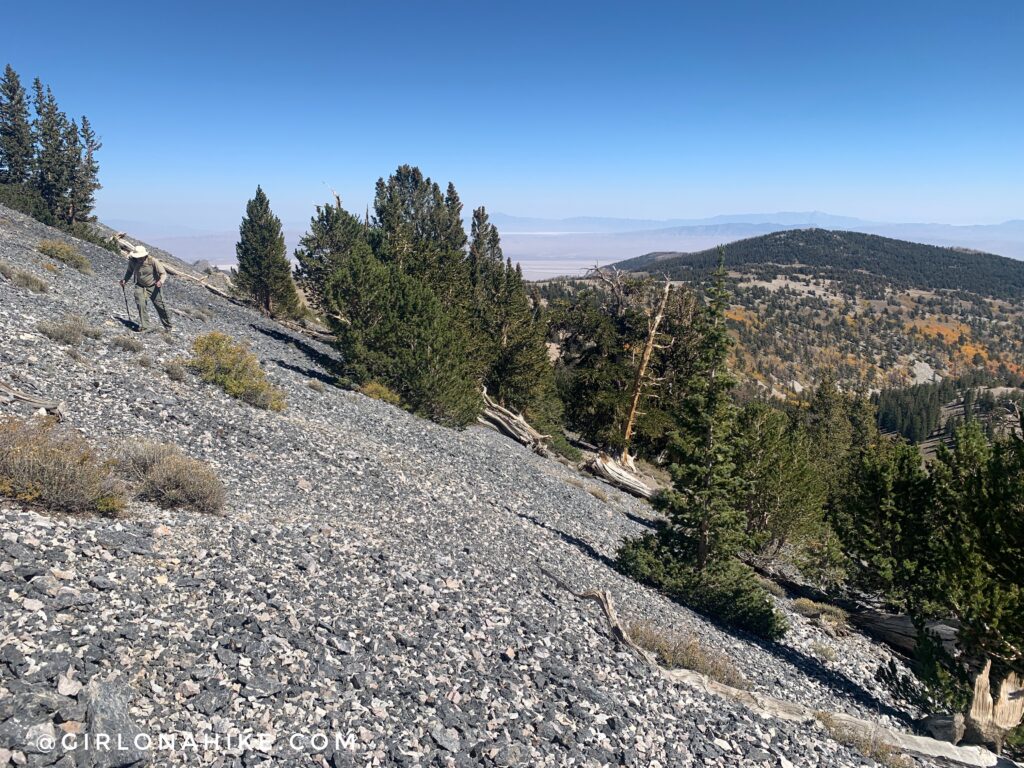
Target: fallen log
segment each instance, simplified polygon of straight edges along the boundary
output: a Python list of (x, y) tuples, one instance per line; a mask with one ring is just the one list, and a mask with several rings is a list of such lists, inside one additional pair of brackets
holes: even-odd
[(611, 594), (605, 590), (576, 591), (559, 577), (542, 567), (542, 573), (578, 599), (594, 601), (599, 605), (613, 637), (653, 670), (669, 681), (739, 702), (758, 715), (806, 724), (822, 722), (834, 735), (840, 733), (869, 744), (883, 744), (892, 749), (932, 758), (942, 758), (969, 766), (1011, 768), (1017, 765), (979, 746), (957, 746), (949, 742), (898, 731), (843, 713), (819, 712), (803, 705), (726, 685), (695, 671), (683, 669), (668, 669), (661, 666), (654, 655), (634, 642), (618, 618)]
[(648, 499), (652, 498), (657, 489), (650, 486), (642, 480), (640, 476), (628, 470), (604, 452), (599, 452), (597, 456), (590, 460), (585, 466), (593, 474), (620, 489), (642, 498)]
[(551, 437), (543, 434), (535, 429), (524, 419), (522, 415), (505, 408), (492, 399), (484, 388), (483, 393), (484, 407), (478, 419), (480, 423), (493, 428), (544, 457), (552, 457), (553, 454), (549, 447)]
[(46, 413), (55, 417), (59, 421), (64, 420), (64, 403), (39, 398), (20, 391), (3, 382), (0, 382), (0, 402), (5, 404), (17, 401), (23, 401), (34, 407), (42, 410)]

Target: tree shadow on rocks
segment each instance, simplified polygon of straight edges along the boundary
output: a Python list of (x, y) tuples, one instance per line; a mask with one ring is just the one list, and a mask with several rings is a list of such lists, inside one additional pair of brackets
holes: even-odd
[[(712, 617), (698, 612), (667, 595), (669, 599), (697, 615), (703, 620), (730, 636), (756, 646), (820, 684), (834, 694), (837, 699), (850, 701), (860, 706), (862, 710), (888, 716), (911, 727), (914, 719), (909, 713), (882, 701), (855, 681), (843, 674), (822, 664), (819, 660), (799, 650), (780, 643), (763, 639), (741, 630), (728, 626)], [(533, 516), (522, 512), (514, 512), (517, 516), (551, 532), (587, 556), (606, 566), (617, 573), (623, 573), (617, 561), (597, 551), (592, 545), (580, 538), (556, 528)], [(636, 518), (637, 521), (656, 530), (660, 527), (657, 522)]]
[(334, 355), (316, 348), (310, 343), (294, 335), (275, 328), (254, 323), (249, 326), (256, 331), (275, 340), (291, 346), (303, 354), (322, 369), (331, 373), (336, 374), (341, 370), (342, 360)]
[(328, 373), (312, 368), (305, 368), (301, 366), (291, 364), (283, 360), (278, 359), (274, 361), (281, 368), (297, 373), (305, 378), (319, 381), (325, 385), (336, 386), (338, 382), (336, 377)]

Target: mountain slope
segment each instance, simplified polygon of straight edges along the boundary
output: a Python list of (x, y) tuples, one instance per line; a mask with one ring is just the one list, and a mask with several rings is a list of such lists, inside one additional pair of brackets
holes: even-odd
[[(790, 272), (804, 272), (828, 279), (841, 279), (866, 285), (929, 290), (961, 290), (988, 296), (1011, 299), (1024, 298), (1024, 262), (992, 254), (926, 245), (861, 233), (818, 229), (804, 229), (773, 233), (723, 245), (726, 266), (730, 269), (773, 270), (780, 266)], [(696, 253), (653, 253), (620, 262), (616, 266), (624, 270), (657, 272), (682, 279), (709, 272), (717, 263), (718, 249), (710, 249)]]
[[(116, 671), (132, 702), (126, 714), (146, 733), (178, 737), (177, 748), (152, 754), (157, 764), (294, 765), (600, 765), (856, 766), (870, 763), (811, 725), (755, 718), (737, 703), (669, 684), (615, 645), (598, 610), (569, 596), (538, 571), (545, 566), (579, 589), (610, 589), (624, 619), (690, 633), (742, 671), (753, 690), (818, 708), (850, 712), (906, 728), (916, 709), (874, 677), (879, 665), (903, 663), (861, 636), (835, 638), (779, 601), (794, 627), (783, 643), (765, 645), (728, 632), (622, 576), (609, 564), (622, 538), (650, 530), (650, 508), (483, 429), (451, 431), (332, 384), (334, 352), (184, 281), (171, 281), (166, 294), (178, 328), (173, 336), (147, 336), (144, 354), (128, 352), (112, 343), (125, 329), (118, 279), (125, 263), (107, 251), (79, 243), (96, 273), (89, 276), (47, 261), (34, 250), (40, 238), (63, 235), (0, 208), (0, 259), (51, 283), (41, 296), (0, 277), (0, 378), (30, 393), (64, 401), (69, 425), (106, 449), (143, 437), (173, 443), (213, 467), (228, 487), (228, 508), (224, 517), (202, 516), (133, 501), (124, 520), (58, 515), (0, 499), (0, 749), (24, 750), (26, 728), (83, 719), (88, 691), (55, 693), (66, 672), (89, 685)], [(159, 365), (186, 354), (192, 339), (214, 329), (248, 342), (289, 402), (284, 414), (255, 410), (192, 377), (171, 382)], [(48, 342), (36, 329), (37, 322), (79, 312), (101, 332), (77, 349)], [(268, 734), (250, 748), (204, 748), (202, 738), (215, 736)], [(185, 734), (200, 742), (198, 748), (181, 745)]]

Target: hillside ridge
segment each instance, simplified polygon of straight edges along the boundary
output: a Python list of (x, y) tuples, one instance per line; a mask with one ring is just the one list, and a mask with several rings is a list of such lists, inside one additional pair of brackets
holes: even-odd
[[(42, 294), (0, 277), (0, 378), (28, 393), (65, 402), (66, 424), (105, 450), (143, 438), (174, 444), (216, 470), (229, 492), (224, 516), (196, 515), (134, 500), (122, 519), (57, 514), (1, 499), (0, 750), (31, 756), (32, 764), (92, 765), (91, 755), (32, 752), (26, 738), (63, 727), (93, 729), (99, 712), (115, 711), (121, 732), (180, 737), (173, 749), (118, 757), (124, 766), (149, 757), (158, 764), (293, 765), (622, 765), (857, 766), (871, 763), (814, 725), (757, 718), (739, 704), (663, 681), (613, 642), (599, 612), (551, 585), (539, 568), (550, 569), (578, 589), (609, 589), (624, 620), (688, 634), (742, 672), (752, 690), (819, 709), (842, 711), (908, 731), (918, 708), (877, 679), (880, 666), (909, 674), (902, 660), (858, 634), (836, 637), (777, 597), (793, 628), (781, 643), (761, 643), (722, 628), (622, 575), (610, 564), (620, 541), (654, 525), (651, 508), (480, 427), (455, 432), (336, 385), (338, 358), (333, 348), (299, 336), (250, 309), (219, 299), (194, 283), (172, 280), (165, 293), (177, 327), (173, 335), (146, 335), (141, 353), (115, 344), (129, 329), (118, 281), (125, 263), (118, 257), (0, 207), (0, 261), (48, 283)], [(161, 365), (187, 355), (195, 337), (216, 330), (247, 343), (289, 403), (283, 414), (256, 410), (193, 377), (174, 382)], [(49, 342), (36, 325), (76, 313), (98, 331), (75, 346)], [(50, 261), (35, 249), (44, 237), (71, 241), (90, 262), (93, 275)], [(183, 734), (237, 737), (227, 752), (184, 744)], [(237, 746), (240, 735), (267, 737), (256, 746)], [(0, 416), (30, 414), (3, 404)]]
[[(998, 255), (958, 248), (928, 245), (850, 231), (819, 229), (798, 229), (766, 234), (722, 245), (727, 268), (764, 267), (812, 268), (821, 277), (839, 278), (860, 272), (899, 287), (932, 290), (961, 290), (1001, 298), (1015, 299), (1024, 297), (1024, 262)], [(618, 262), (613, 266), (628, 271), (656, 271), (674, 278), (690, 277), (708, 272), (717, 264), (718, 248), (690, 253), (655, 252)]]

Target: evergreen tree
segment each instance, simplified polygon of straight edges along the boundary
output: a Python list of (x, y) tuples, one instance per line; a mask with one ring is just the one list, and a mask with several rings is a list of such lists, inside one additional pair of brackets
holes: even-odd
[(737, 503), (741, 488), (735, 473), (733, 434), (737, 411), (730, 395), (735, 382), (727, 367), (728, 356), (732, 343), (725, 324), (725, 312), (728, 307), (724, 264), (715, 273), (700, 322), (702, 334), (696, 353), (696, 364), (677, 403), (680, 428), (670, 446), (673, 487), (659, 503), (668, 516), (667, 543), (675, 556), (691, 564), (700, 572), (711, 563), (733, 557), (745, 542), (745, 518)]
[(553, 370), (547, 354), (546, 329), (536, 316), (519, 267), (504, 260), (497, 228), (489, 223), (485, 209), (481, 207), (473, 212), (470, 254), (470, 278), (475, 299), (474, 313), (477, 320), (480, 353), (484, 361), (484, 384), (488, 391), (500, 404), (521, 412), (540, 405), (540, 401), (552, 397), (554, 390)]
[(329, 289), (329, 283), (347, 257), (352, 256), (367, 257), (371, 252), (367, 239), (367, 228), (365, 223), (342, 207), (339, 199), (333, 204), (317, 206), (308, 231), (301, 239), (295, 253), (298, 264), (296, 275), (309, 303), (319, 311), (328, 314), (337, 314), (344, 309), (333, 304), (333, 295)]
[(284, 238), (280, 220), (271, 211), (269, 201), (262, 188), (258, 186), (255, 197), (249, 201), (239, 229), (240, 239), (236, 246), (238, 266), (233, 276), (238, 290), (254, 300), (261, 309), (268, 313), (288, 316), (296, 314), (299, 308), (299, 299), (291, 274), (291, 266), (286, 256)]
[(366, 250), (356, 249), (343, 258), (328, 285), (331, 305), (342, 311), (343, 317), (333, 322), (341, 352), (354, 377), (363, 382), (380, 381), (398, 393), (414, 411), (441, 423), (462, 426), (474, 420), (482, 405), (473, 360), (465, 354), (462, 331), (451, 324), (443, 305), (424, 282), (402, 272), (396, 264), (384, 264)]
[(745, 406), (740, 414), (735, 438), (737, 473), (742, 482), (741, 503), (746, 515), (748, 534), (756, 551), (769, 556), (775, 555), (787, 544), (800, 547), (805, 543), (819, 538), (825, 525), (823, 511), (826, 498), (825, 487), (815, 461), (815, 450), (802, 424), (796, 423), (784, 412), (763, 402), (756, 401)]
[(31, 178), (34, 152), (27, 95), (16, 72), (8, 63), (5, 70), (3, 79), (0, 83), (0, 183), (25, 185)]
[(70, 162), (67, 144), (69, 129), (67, 117), (59, 109), (50, 87), (45, 87), (37, 77), (34, 83), (36, 117), (34, 127), (36, 149), (34, 176), (35, 185), (53, 218), (57, 220), (67, 222), (69, 207), (68, 192), (74, 165)]
[(95, 154), (103, 147), (87, 117), (82, 116), (81, 125), (77, 131), (77, 141), (71, 143), (79, 149), (71, 159), (76, 160), (70, 191), (73, 223), (94, 221), (95, 193), (102, 188), (98, 180), (99, 167)]

